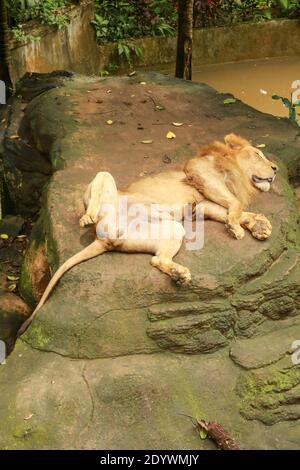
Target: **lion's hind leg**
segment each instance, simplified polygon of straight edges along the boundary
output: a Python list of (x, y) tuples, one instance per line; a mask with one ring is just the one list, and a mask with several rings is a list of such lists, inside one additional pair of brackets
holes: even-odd
[(80, 226), (84, 227), (88, 225), (95, 224), (99, 221), (99, 215), (102, 204), (110, 204), (114, 207), (116, 207), (118, 202), (118, 193), (115, 181), (111, 174), (107, 172), (99, 172), (94, 179), (89, 185), (85, 193), (84, 198), (84, 203), (86, 207), (86, 212), (80, 220)]
[(157, 254), (153, 257), (151, 261), (151, 265), (155, 267), (164, 273), (168, 275), (177, 283), (181, 285), (188, 285), (191, 280), (191, 274), (188, 268), (174, 262), (173, 259), (174, 254), (173, 253), (170, 247), (165, 247), (161, 250), (159, 250)]
[(176, 283), (183, 285), (189, 284), (191, 280), (191, 274), (188, 268), (179, 264), (174, 262), (173, 259), (180, 249), (185, 233), (183, 226), (179, 222), (173, 221), (167, 221), (173, 227), (173, 238), (157, 240), (155, 246), (155, 251), (154, 256), (151, 261), (152, 265), (171, 277)]
[[(170, 237), (162, 238), (130, 238), (130, 236), (125, 240), (115, 250), (132, 253), (148, 253), (154, 255), (151, 260), (151, 265), (155, 267), (172, 278), (177, 283), (181, 285), (187, 285), (191, 280), (191, 274), (189, 269), (173, 261), (173, 259), (180, 250), (185, 233), (183, 226), (179, 222), (172, 220), (164, 220), (164, 226), (171, 235)], [(152, 233), (152, 225), (149, 221), (147, 229), (149, 234)]]

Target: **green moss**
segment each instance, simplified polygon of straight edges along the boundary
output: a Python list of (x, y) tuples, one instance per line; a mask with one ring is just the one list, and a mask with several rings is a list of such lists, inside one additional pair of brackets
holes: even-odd
[(274, 424), (278, 419), (278, 415), (284, 418), (284, 414), (288, 412), (284, 407), (290, 405), (285, 396), (286, 392), (290, 391), (300, 383), (300, 367), (295, 366), (288, 369), (284, 368), (278, 369), (278, 365), (273, 365), (257, 371), (244, 373), (240, 377), (237, 384), (237, 394), (240, 398), (240, 410), (243, 415), (249, 419), (259, 419), (268, 424)]
[(38, 349), (45, 347), (51, 340), (51, 338), (45, 334), (43, 330), (40, 325), (37, 325), (33, 323), (28, 332), (24, 338), (26, 342), (26, 337), (30, 336), (29, 337), (31, 343), (34, 343), (35, 347)]
[(30, 274), (30, 267), (26, 264), (26, 258), (22, 265), (21, 272), (19, 288), (20, 293), (22, 297), (25, 301), (32, 309), (35, 307), (36, 303), (35, 298), (34, 300), (32, 285), (32, 280)]

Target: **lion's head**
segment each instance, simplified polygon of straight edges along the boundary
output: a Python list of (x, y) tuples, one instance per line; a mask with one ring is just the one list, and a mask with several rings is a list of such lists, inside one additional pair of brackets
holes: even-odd
[(250, 142), (234, 134), (230, 134), (225, 137), (225, 143), (235, 154), (236, 160), (253, 185), (261, 191), (266, 192), (270, 190), (271, 185), (274, 181), (276, 174), (278, 170), (278, 166), (267, 158), (259, 148), (252, 146)]

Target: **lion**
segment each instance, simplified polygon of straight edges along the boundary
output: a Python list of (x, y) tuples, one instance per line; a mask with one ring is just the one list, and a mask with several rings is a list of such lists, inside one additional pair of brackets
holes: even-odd
[[(180, 168), (157, 174), (134, 182), (123, 191), (118, 191), (114, 178), (107, 172), (100, 172), (89, 185), (84, 195), (85, 214), (80, 218), (80, 228), (92, 225), (97, 226), (97, 233), (95, 241), (65, 262), (54, 275), (32, 315), (20, 328), (18, 336), (24, 333), (63, 275), (74, 266), (107, 252), (115, 251), (131, 253), (146, 253), (152, 255), (151, 265), (157, 268), (179, 284), (186, 285), (191, 282), (191, 274), (188, 268), (172, 261), (180, 249), (185, 235), (182, 219), (185, 205), (198, 206), (201, 202), (205, 218), (224, 223), (230, 235), (239, 240), (244, 237), (246, 228), (257, 240), (264, 240), (271, 236), (272, 228), (271, 223), (264, 215), (245, 211), (251, 200), (258, 191), (266, 192), (270, 190), (278, 169), (277, 165), (266, 158), (261, 150), (251, 145), (249, 141), (234, 134), (225, 135), (224, 142), (216, 141), (200, 148), (197, 156), (187, 162)], [(118, 217), (123, 210), (119, 204), (121, 197), (127, 198), (128, 203), (126, 209), (127, 221), (131, 222), (130, 210), (137, 204), (146, 209), (143, 222), (148, 234), (152, 233), (153, 225), (162, 220), (171, 235), (167, 238), (143, 237), (133, 233), (124, 226)], [(175, 204), (181, 208), (176, 216), (164, 208)], [(147, 208), (155, 205), (154, 218), (149, 219)]]

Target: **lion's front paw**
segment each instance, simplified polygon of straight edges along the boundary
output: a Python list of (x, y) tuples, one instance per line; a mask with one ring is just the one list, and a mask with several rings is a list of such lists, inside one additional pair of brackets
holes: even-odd
[(173, 280), (177, 283), (184, 286), (188, 285), (191, 281), (192, 278), (189, 269), (179, 265), (177, 265), (177, 266), (171, 269), (170, 275)]
[(264, 216), (258, 213), (255, 217), (255, 222), (251, 229), (252, 236), (260, 240), (264, 240), (270, 237), (270, 236), (272, 232), (272, 226), (268, 219)]
[(247, 221), (246, 227), (251, 231), (253, 237), (262, 240), (269, 238), (272, 232), (272, 226), (270, 222), (264, 215), (260, 214), (253, 214), (250, 219), (251, 220)]
[(230, 234), (235, 238), (239, 240), (243, 239), (245, 235), (245, 232), (243, 228), (238, 224), (233, 224), (227, 223), (226, 226), (227, 229)]

